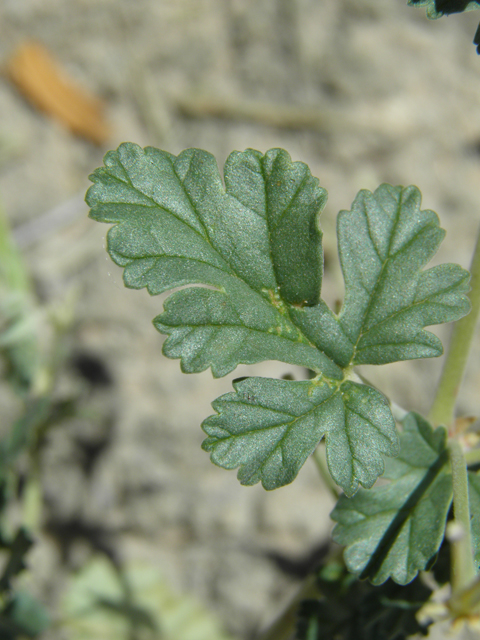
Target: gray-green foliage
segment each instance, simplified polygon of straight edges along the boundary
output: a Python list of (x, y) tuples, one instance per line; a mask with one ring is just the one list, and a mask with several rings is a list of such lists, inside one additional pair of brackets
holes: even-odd
[(48, 422), (54, 403), (46, 398), (34, 396), (32, 392), (40, 366), (40, 352), (38, 337), (38, 325), (39, 313), (33, 301), (32, 290), (24, 261), (14, 244), (6, 217), (0, 209), (0, 358), (4, 380), (24, 407), (24, 412), (11, 424), (2, 417), (0, 444), (0, 585), (0, 639), (9, 640), (38, 636), (49, 626), (49, 618), (42, 604), (27, 593), (17, 589), (17, 576), (27, 568), (27, 556), (33, 542), (26, 528), (15, 525), (11, 515), (18, 511), (14, 487), (20, 484), (20, 476), (23, 480), (28, 479), (29, 471), (24, 458), (21, 470), (17, 465), (18, 458), (29, 450), (38, 428)]
[[(49, 617), (41, 604), (26, 592), (14, 590), (14, 579), (27, 568), (25, 558), (33, 543), (29, 535), (24, 528), (20, 527), (13, 536), (6, 534), (0, 527), (0, 547), (3, 567), (0, 576), (0, 637), (4, 640), (18, 640), (25, 637), (38, 637), (50, 624)], [(8, 496), (5, 480), (1, 479), (0, 484), (0, 516), (4, 519)]]
[(298, 614), (296, 640), (404, 640), (417, 634), (427, 635), (429, 624), (420, 624), (416, 618), (416, 614), (431, 595), (431, 590), (418, 578), (406, 586), (401, 586), (389, 581), (380, 586), (372, 586), (369, 582), (356, 580), (337, 559), (326, 563), (318, 572), (316, 582), (319, 597), (301, 602)]
[(31, 285), (23, 259), (13, 241), (5, 214), (0, 207), (0, 357), (5, 361), (10, 380), (17, 390), (23, 395), (27, 395), (38, 371), (40, 356), (36, 332), (38, 321), (38, 311), (33, 304), (31, 292)]
[(384, 476), (390, 483), (367, 491), (361, 490), (351, 499), (341, 497), (331, 515), (332, 519), (338, 523), (333, 532), (333, 539), (346, 546), (345, 561), (349, 570), (363, 578), (369, 578), (375, 584), (381, 584), (389, 578), (400, 584), (406, 584), (412, 581), (420, 570), (424, 569), (437, 552), (444, 537), (446, 520), (452, 499), (452, 481), (446, 444), (447, 438), (446, 430), (442, 426), (435, 430), (420, 416), (410, 412), (403, 422), (403, 430), (400, 437), (400, 455), (396, 458), (387, 460)]
[(329, 468), (333, 478), (348, 493), (354, 493), (358, 485), (371, 486), (384, 469), (381, 453), (393, 455), (397, 450), (397, 439), (394, 422), (384, 397), (371, 387), (349, 381), (335, 387), (321, 380), (305, 381), (289, 381), (259, 378), (248, 378), (234, 384), (235, 393), (226, 394), (212, 404), (218, 414), (206, 419), (202, 426), (209, 437), (203, 442), (203, 448), (211, 453), (212, 461), (225, 468), (240, 468), (238, 476), (242, 484), (250, 485), (261, 481), (266, 489), (273, 489), (292, 481), (305, 461), (325, 435)]
[(468, 313), (468, 272), (451, 263), (424, 270), (445, 235), (434, 212), (421, 210), (419, 189), (381, 185), (374, 193), (360, 191), (350, 210), (338, 215), (338, 245), (346, 292), (342, 313), (335, 315), (320, 297), (323, 265), (319, 213), (326, 203), (326, 192), (302, 162), (293, 162), (284, 150), (233, 152), (225, 163), (223, 183), (212, 154), (191, 148), (178, 155), (126, 143), (105, 156), (105, 166), (94, 171), (87, 199), (93, 220), (114, 224), (107, 235), (109, 255), (123, 268), (126, 287), (145, 288), (154, 295), (176, 287), (185, 287), (170, 295), (154, 324), (166, 337), (164, 355), (180, 359), (184, 372), (198, 372), (210, 367), (214, 376), (223, 376), (239, 365), (275, 360), (311, 368), (316, 376), (308, 382), (252, 378), (236, 383), (234, 392), (218, 399), (213, 405), (217, 413), (202, 425), (208, 436), (203, 445), (215, 463), (227, 468), (239, 468), (239, 480), (246, 485), (261, 481), (270, 490), (292, 481), (307, 458), (325, 436), (330, 473), (347, 495), (353, 495), (359, 486), (371, 487), (384, 468), (383, 457), (398, 454), (398, 439), (392, 414), (382, 393), (360, 382), (352, 372), (354, 364), (378, 364), (442, 354), (441, 342), (423, 327), (455, 320)]

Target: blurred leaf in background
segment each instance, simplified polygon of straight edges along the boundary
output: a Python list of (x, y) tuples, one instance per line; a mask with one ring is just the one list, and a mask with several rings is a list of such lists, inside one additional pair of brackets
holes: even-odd
[(399, 586), (390, 580), (377, 588), (367, 582), (360, 581), (348, 572), (343, 562), (335, 560), (329, 562), (320, 570), (317, 580), (317, 587), (321, 595), (318, 599), (311, 599), (303, 601), (300, 607), (297, 628), (297, 640), (404, 640), (414, 634), (427, 635), (427, 626), (420, 625), (416, 618), (416, 614), (432, 594), (431, 590), (418, 578), (406, 586)]
[(23, 395), (27, 394), (34, 382), (39, 366), (39, 351), (36, 333), (36, 328), (39, 321), (39, 313), (34, 304), (30, 279), (28, 275), (21, 255), (13, 241), (5, 214), (0, 206), (0, 353), (3, 357), (7, 366), (5, 374), (18, 391)]
[(221, 628), (219, 621), (192, 598), (176, 593), (155, 567), (141, 563), (127, 564), (124, 571), (119, 572), (105, 556), (95, 556), (72, 580), (63, 600), (61, 614), (63, 621), (62, 627), (68, 635), (69, 640), (90, 640), (97, 638), (104, 640), (159, 640), (233, 640)]

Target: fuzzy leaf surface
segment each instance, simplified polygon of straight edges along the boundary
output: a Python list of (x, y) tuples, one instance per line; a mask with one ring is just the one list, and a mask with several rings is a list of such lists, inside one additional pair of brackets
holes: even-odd
[(408, 0), (408, 5), (416, 7), (425, 7), (427, 16), (428, 18), (433, 19), (439, 18), (446, 15), (479, 9), (480, 7), (480, 2), (473, 0)]
[(346, 545), (345, 560), (348, 569), (362, 578), (369, 578), (373, 584), (381, 584), (391, 577), (397, 584), (406, 584), (413, 580), (419, 571), (424, 570), (441, 545), (445, 530), (446, 520), (452, 499), (452, 486), (451, 475), (447, 464), (446, 431), (440, 427), (435, 430), (421, 416), (409, 413), (403, 423), (403, 431), (400, 437), (400, 455), (395, 459), (387, 460), (384, 477), (390, 480), (389, 484), (367, 491), (361, 490), (351, 499), (342, 496), (330, 516), (338, 523), (333, 530), (333, 539), (340, 544)]
[(269, 490), (291, 482), (322, 437), (326, 437), (327, 459), (331, 475), (349, 496), (361, 485), (369, 489), (384, 469), (382, 455), (397, 455), (398, 443), (393, 417), (382, 395), (370, 387), (349, 381), (351, 367), (356, 364), (377, 364), (442, 354), (442, 344), (424, 326), (456, 320), (468, 312), (468, 272), (451, 263), (421, 271), (436, 251), (444, 235), (435, 213), (421, 210), (419, 189), (382, 185), (374, 193), (360, 191), (350, 210), (338, 214), (339, 253), (345, 280), (346, 299), (341, 314), (337, 317), (320, 297), (323, 259), (318, 217), (327, 195), (304, 163), (293, 162), (284, 150), (233, 152), (226, 161), (223, 182), (212, 154), (192, 148), (176, 156), (157, 149), (126, 143), (105, 156), (104, 167), (94, 172), (87, 198), (93, 220), (114, 224), (107, 236), (109, 255), (123, 268), (126, 287), (145, 288), (153, 295), (181, 287), (164, 301), (164, 312), (153, 320), (157, 329), (168, 336), (162, 348), (166, 356), (180, 359), (184, 372), (200, 372), (210, 367), (214, 376), (224, 376), (238, 366), (272, 359), (307, 367), (318, 373), (315, 383), (253, 379), (237, 385), (236, 391), (219, 399), (214, 405), (218, 415), (208, 418), (203, 426), (208, 436), (203, 445), (217, 465), (239, 469), (239, 480), (246, 485), (261, 482)]
[(371, 387), (348, 381), (338, 385), (317, 381), (290, 381), (261, 378), (247, 378), (234, 383), (235, 392), (226, 394), (215, 401), (213, 406), (217, 413), (204, 421), (202, 427), (208, 436), (201, 446), (209, 452), (214, 463), (227, 469), (239, 468), (238, 477), (242, 484), (252, 485), (260, 481), (266, 490), (274, 489), (292, 482), (306, 459), (314, 450), (321, 439), (325, 437), (329, 470), (334, 480), (349, 495), (353, 495), (360, 484), (370, 488), (385, 467), (381, 454), (392, 456), (398, 452), (398, 439), (394, 421), (384, 397)]
[(353, 345), (352, 364), (381, 364), (410, 359), (440, 356), (443, 350), (440, 340), (431, 333), (424, 330), (425, 326), (458, 320), (469, 312), (470, 304), (467, 295), (469, 288), (469, 273), (458, 265), (444, 264), (422, 271), (436, 252), (446, 233), (440, 227), (437, 215), (432, 211), (420, 209), (421, 195), (415, 186), (404, 188), (383, 184), (373, 193), (361, 190), (353, 203), (351, 211), (341, 211), (337, 219), (339, 253), (345, 281), (345, 302), (338, 321)]
[(155, 328), (169, 336), (164, 345), (164, 355), (180, 359), (185, 372), (199, 372), (211, 366), (214, 376), (224, 376), (238, 365), (273, 359), (306, 366), (339, 380), (341, 372), (331, 359), (313, 346), (294, 323), (288, 311), (291, 305), (314, 305), (319, 302), (323, 265), (321, 234), (317, 223), (318, 213), (324, 206), (327, 196), (305, 164), (292, 161), (285, 151), (273, 148), (264, 155), (257, 151), (233, 152), (225, 164), (223, 185), (214, 157), (205, 151), (188, 149), (177, 157), (154, 148), (125, 143), (105, 156), (105, 165), (90, 176), (94, 184), (86, 195), (93, 220), (115, 224), (108, 233), (108, 251), (113, 260), (124, 269), (124, 283), (131, 288), (146, 288), (154, 295), (173, 288), (188, 285), (209, 285), (214, 288), (189, 287), (176, 292), (165, 303), (165, 311), (154, 320)]

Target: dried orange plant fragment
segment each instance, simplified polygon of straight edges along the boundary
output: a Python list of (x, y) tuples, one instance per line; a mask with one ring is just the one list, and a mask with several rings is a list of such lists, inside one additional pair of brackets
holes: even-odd
[(74, 133), (100, 145), (108, 139), (110, 131), (103, 113), (104, 107), (102, 101), (86, 92), (71, 81), (66, 73), (57, 63), (48, 51), (41, 45), (33, 42), (29, 42), (22, 45), (7, 63), (7, 74), (21, 92), (35, 107), (61, 122)]

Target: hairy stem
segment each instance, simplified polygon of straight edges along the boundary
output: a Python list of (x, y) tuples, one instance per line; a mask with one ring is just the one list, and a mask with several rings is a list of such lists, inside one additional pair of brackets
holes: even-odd
[(467, 587), (475, 579), (475, 571), (472, 552), (472, 545), (470, 523), (470, 514), (468, 488), (468, 480), (465, 456), (461, 445), (457, 439), (450, 439), (448, 444), (452, 474), (453, 490), (454, 519), (455, 531), (451, 536), (452, 550), (452, 591), (453, 597)]
[(479, 233), (471, 264), (471, 290), (469, 295), (472, 307), (471, 312), (455, 324), (436, 395), (428, 419), (434, 424), (443, 424), (448, 427), (452, 426), (456, 400), (463, 376), (480, 309), (480, 231)]
[[(472, 308), (470, 313), (455, 324), (436, 395), (428, 419), (434, 424), (442, 424), (452, 430), (456, 400), (463, 377), (480, 309), (480, 234), (479, 232), (471, 264), (471, 284), (470, 299)], [(451, 607), (460, 613), (461, 594), (475, 579), (475, 571), (472, 548), (470, 514), (468, 488), (467, 461), (460, 442), (456, 438), (451, 438), (448, 445), (452, 472), (454, 516), (454, 530), (450, 530), (452, 547), (451, 559), (452, 563), (452, 592)]]

